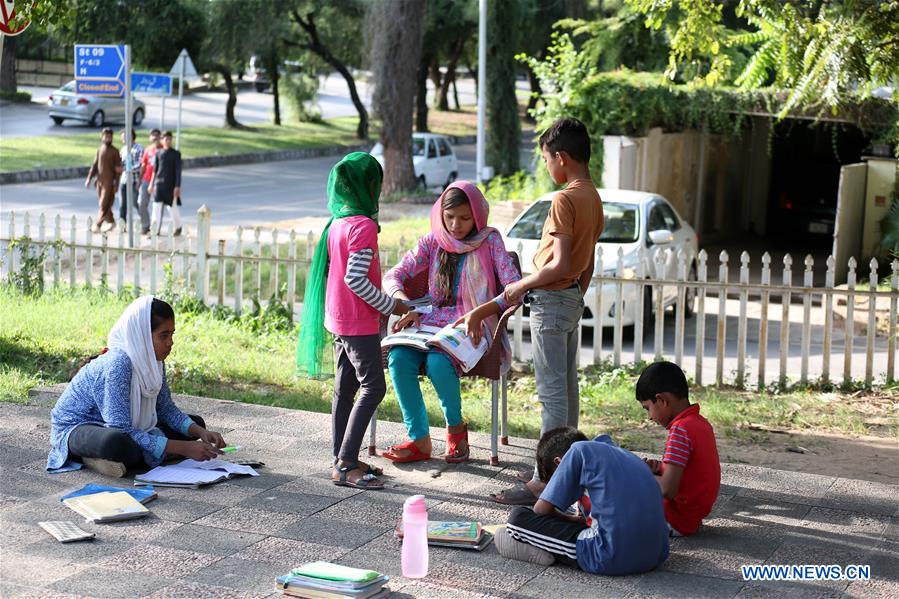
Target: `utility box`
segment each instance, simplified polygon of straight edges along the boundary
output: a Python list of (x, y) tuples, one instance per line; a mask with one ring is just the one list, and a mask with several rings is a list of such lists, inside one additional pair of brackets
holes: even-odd
[(862, 230), (862, 239), (861, 256), (866, 257), (877, 257), (883, 253), (880, 248), (881, 236), (880, 223), (886, 216), (890, 207), (892, 194), (896, 183), (897, 159), (878, 157), (862, 157), (867, 164), (866, 189), (864, 199), (864, 212)]

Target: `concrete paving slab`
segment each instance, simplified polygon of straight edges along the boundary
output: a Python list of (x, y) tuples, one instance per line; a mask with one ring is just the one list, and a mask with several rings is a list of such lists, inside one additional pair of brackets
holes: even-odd
[[(144, 544), (135, 546), (121, 554), (103, 559), (99, 562), (98, 566), (111, 569), (139, 572), (172, 578), (183, 578), (195, 572), (220, 560), (222, 556), (152, 545)], [(199, 544), (196, 549), (203, 550)]]
[(286, 573), (282, 567), (265, 562), (238, 559), (232, 556), (223, 559), (190, 575), (185, 581), (217, 586), (221, 586), (255, 593), (259, 593), (268, 589), (275, 590), (275, 582), (277, 577)]
[(265, 535), (240, 531), (235, 531), (192, 524), (185, 524), (174, 529), (164, 536), (153, 540), (151, 544), (176, 549), (201, 551), (207, 554), (223, 556), (229, 556), (265, 538)]
[(142, 597), (174, 583), (174, 580), (150, 574), (130, 572), (126, 575), (122, 575), (122, 571), (96, 567), (80, 572), (74, 575), (55, 582), (48, 587), (59, 592), (72, 592), (86, 596), (101, 598)]
[[(868, 481), (841, 479), (836, 480), (833, 484), (817, 502), (819, 506), (877, 515), (892, 516), (896, 515), (899, 508), (899, 485), (889, 485)], [(899, 468), (895, 468), (895, 479), (899, 481)]]
[(172, 585), (161, 589), (149, 595), (145, 599), (196, 599), (202, 597), (221, 599), (261, 599), (272, 595), (273, 593), (268, 594), (242, 591), (226, 587), (190, 582), (179, 581)]
[(344, 519), (314, 515), (294, 523), (275, 533), (275, 536), (285, 538), (317, 543), (325, 543), (345, 549), (350, 550), (358, 548), (393, 528), (384, 526), (372, 526), (353, 519), (352, 515), (348, 514)]
[(26, 555), (4, 547), (0, 561), (0, 578), (5, 582), (21, 585), (27, 587), (44, 587), (58, 580), (71, 576), (88, 567), (88, 566), (65, 559)]
[(223, 509), (222, 505), (215, 504), (206, 502), (194, 501), (184, 499), (176, 500), (164, 495), (147, 505), (157, 517), (169, 521), (176, 523), (189, 523), (208, 515)]
[(287, 526), (300, 520), (301, 516), (294, 514), (279, 512), (271, 512), (244, 507), (227, 508), (198, 520), (194, 523), (199, 525), (270, 535)]
[(242, 501), (239, 505), (254, 509), (275, 512), (280, 512), (302, 516), (309, 516), (340, 502), (339, 498), (316, 496), (316, 495), (288, 493), (272, 489), (268, 489)]
[(244, 560), (264, 562), (277, 565), (281, 568), (282, 573), (286, 573), (298, 564), (316, 560), (332, 561), (347, 553), (345, 549), (328, 544), (306, 542), (276, 537), (268, 537), (239, 551), (233, 557)]

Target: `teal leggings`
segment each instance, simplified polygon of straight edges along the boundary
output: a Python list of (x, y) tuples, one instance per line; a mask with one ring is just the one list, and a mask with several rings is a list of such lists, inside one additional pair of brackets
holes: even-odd
[(405, 347), (394, 347), (389, 351), (388, 362), (389, 373), (401, 407), (405, 424), (412, 440), (417, 440), (429, 435), (429, 424), (427, 411), (421, 391), (418, 377), (422, 363), (426, 364), (426, 373), (435, 388), (448, 426), (454, 426), (462, 423), (460, 380), (450, 359), (445, 355), (436, 351), (423, 352)]

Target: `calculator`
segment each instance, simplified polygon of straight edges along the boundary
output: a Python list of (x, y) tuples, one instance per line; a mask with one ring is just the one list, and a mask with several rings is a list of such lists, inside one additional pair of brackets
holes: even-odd
[(65, 543), (95, 538), (95, 533), (84, 531), (71, 521), (44, 521), (37, 524), (59, 541)]

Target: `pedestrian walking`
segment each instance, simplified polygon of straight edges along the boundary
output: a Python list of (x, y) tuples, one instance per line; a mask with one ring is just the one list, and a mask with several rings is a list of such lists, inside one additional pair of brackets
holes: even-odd
[[(126, 141), (126, 130), (121, 131), (122, 148), (119, 153), (125, 170), (131, 169), (132, 177), (131, 183), (133, 191), (132, 202), (136, 212), (140, 214), (142, 228), (149, 228), (149, 212), (142, 212), (139, 200), (139, 179), (142, 157), (144, 149), (136, 140), (136, 132), (132, 129), (131, 133), (130, 156), (127, 149), (129, 145)], [(121, 181), (120, 190), (119, 214), (123, 227), (127, 221), (127, 178), (123, 177)]]
[[(157, 152), (162, 146), (161, 137), (161, 133), (159, 129), (155, 128), (150, 131), (149, 136), (150, 142), (144, 150), (141, 159), (139, 175), (140, 187), (140, 198), (139, 202), (142, 219), (142, 235), (149, 235), (151, 222), (149, 216), (150, 211), (151, 195), (149, 189), (153, 177), (155, 156)], [(143, 221), (145, 213), (148, 217)]]
[(182, 229), (179, 207), (175, 200), (181, 197), (181, 178), (182, 162), (180, 152), (172, 147), (172, 134), (169, 130), (162, 135), (162, 149), (158, 150), (154, 158), (154, 169), (153, 178), (149, 187), (150, 194), (154, 194), (153, 220), (157, 227), (157, 234), (161, 233), (164, 208), (168, 207), (175, 227), (174, 236), (180, 236)]
[(112, 145), (113, 137), (113, 130), (107, 127), (101, 131), (101, 145), (90, 168), (85, 184), (85, 188), (89, 188), (95, 176), (96, 179), (95, 185), (97, 189), (99, 207), (97, 219), (91, 229), (93, 233), (107, 232), (115, 227), (115, 221), (112, 211), (115, 199), (116, 190), (120, 176), (123, 171), (121, 157), (117, 148)]

